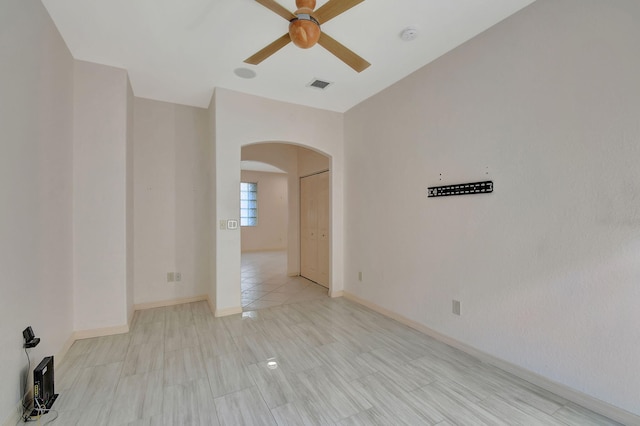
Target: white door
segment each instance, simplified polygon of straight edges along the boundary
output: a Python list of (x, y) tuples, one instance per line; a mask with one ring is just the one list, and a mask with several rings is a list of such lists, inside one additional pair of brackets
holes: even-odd
[(302, 178), (300, 182), (301, 227), (300, 231), (301, 239), (301, 275), (325, 287), (329, 287), (329, 249), (330, 245), (329, 230), (329, 171)]

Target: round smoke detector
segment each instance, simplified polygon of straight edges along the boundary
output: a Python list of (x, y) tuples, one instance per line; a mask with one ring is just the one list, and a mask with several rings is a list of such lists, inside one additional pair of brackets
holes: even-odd
[(414, 27), (406, 27), (400, 34), (400, 38), (405, 41), (410, 41), (415, 39), (418, 35), (418, 30)]

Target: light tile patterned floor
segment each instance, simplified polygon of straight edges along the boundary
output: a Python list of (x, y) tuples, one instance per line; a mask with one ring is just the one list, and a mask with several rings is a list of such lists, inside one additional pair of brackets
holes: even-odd
[(60, 396), (53, 407), (60, 413), (53, 425), (93, 426), (258, 425), (615, 425), (611, 421), (368, 309), (341, 298), (323, 298), (293, 302), (222, 318), (214, 318), (206, 301), (136, 312), (131, 331), (126, 334), (76, 341), (56, 372), (56, 386)]
[(242, 254), (241, 280), (242, 296), (242, 306), (244, 311), (268, 308), (285, 304), (320, 299), (328, 297), (328, 289), (302, 277), (289, 277), (286, 273), (286, 251), (274, 251), (272, 252), (251, 252)]

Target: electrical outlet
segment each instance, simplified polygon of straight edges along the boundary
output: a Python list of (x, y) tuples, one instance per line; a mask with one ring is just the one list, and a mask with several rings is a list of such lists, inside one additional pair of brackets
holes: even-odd
[(227, 221), (225, 220), (220, 220), (219, 226), (221, 230), (226, 230), (227, 228)]
[(176, 272), (175, 275), (175, 281), (177, 282), (181, 281), (181, 274), (180, 272)]
[(362, 281), (362, 273), (360, 270), (358, 273), (358, 279), (361, 283)]
[(461, 314), (461, 312), (460, 301), (454, 300), (452, 300), (452, 310), (453, 314), (460, 316)]
[(174, 272), (168, 272), (167, 275), (167, 282), (174, 282), (175, 280), (175, 276)]

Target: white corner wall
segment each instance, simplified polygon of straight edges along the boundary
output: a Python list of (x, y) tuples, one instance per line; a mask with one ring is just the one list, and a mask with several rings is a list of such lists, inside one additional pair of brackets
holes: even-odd
[(127, 233), (127, 141), (128, 129), (127, 118), (128, 78), (125, 70), (77, 60), (74, 67), (74, 206), (73, 210), (74, 244), (74, 329), (78, 331), (127, 326), (128, 321), (127, 302), (127, 280), (128, 276), (127, 253), (128, 242)]
[[(640, 5), (636, 0), (540, 0), (393, 86), (345, 113), (346, 224), (345, 288), (349, 292), (468, 345), (640, 416), (640, 369), (637, 362), (640, 356), (640, 261), (640, 125), (640, 56), (638, 52)], [(426, 199), (426, 187), (492, 179), (496, 190), (491, 194)], [(462, 316), (451, 314), (452, 298), (461, 301)], [(357, 281), (358, 271), (363, 271), (363, 282)]]
[(135, 260), (134, 255), (134, 183), (134, 96), (130, 81), (127, 75), (127, 96), (126, 111), (127, 115), (126, 128), (126, 229), (126, 305), (127, 323), (130, 324), (133, 318), (134, 308), (134, 264)]
[[(204, 295), (209, 292), (210, 272), (209, 244), (211, 216), (209, 212), (208, 179), (208, 123), (207, 110), (151, 100), (136, 98), (134, 127), (135, 191), (135, 303), (139, 304), (186, 299)], [(181, 272), (182, 278), (181, 282), (167, 282), (167, 272)]]
[(27, 362), (23, 348), (22, 330), (30, 324), (42, 343), (30, 351), (32, 362), (38, 362), (45, 356), (60, 353), (73, 330), (72, 247), (73, 73), (73, 58), (40, 1), (7, 0), (0, 3), (0, 134), (2, 153), (0, 157), (0, 198), (2, 202), (0, 221), (0, 329), (0, 424), (15, 424)]
[[(214, 93), (215, 113), (215, 166), (216, 185), (215, 189), (216, 207), (215, 224), (222, 219), (238, 219), (241, 147), (248, 144), (267, 141), (281, 141), (310, 147), (331, 156), (332, 162), (332, 256), (331, 271), (332, 277), (331, 292), (340, 292), (343, 286), (343, 114), (275, 101), (218, 88)], [(216, 238), (216, 312), (223, 313), (241, 309), (240, 296), (240, 231), (218, 231)]]
[(207, 212), (209, 219), (207, 223), (211, 224), (208, 229), (208, 233), (209, 273), (209, 280), (207, 291), (210, 308), (215, 314), (217, 303), (217, 239), (218, 229), (216, 219), (217, 206), (216, 187), (216, 114), (216, 90), (215, 88), (207, 112), (207, 131), (205, 147), (202, 157), (206, 159), (208, 172), (206, 197), (208, 202), (208, 208)]
[(258, 184), (258, 221), (256, 226), (241, 228), (241, 247), (243, 252), (252, 251), (279, 250), (287, 250), (288, 232), (288, 176), (284, 173), (277, 173), (242, 170), (241, 175), (242, 182), (253, 182)]

